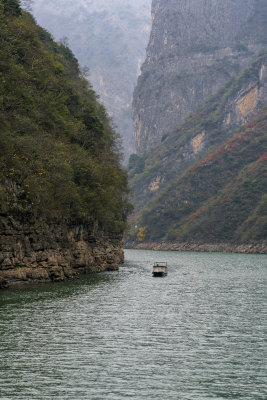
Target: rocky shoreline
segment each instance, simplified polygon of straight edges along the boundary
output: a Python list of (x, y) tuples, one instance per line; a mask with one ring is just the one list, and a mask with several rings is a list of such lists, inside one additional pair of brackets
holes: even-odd
[(119, 265), (124, 262), (123, 241), (121, 235), (109, 235), (97, 230), (92, 231), (91, 227), (87, 227), (81, 225), (70, 228), (63, 226), (51, 226), (45, 225), (41, 227), (36, 227), (36, 221), (20, 222), (11, 217), (4, 216), (0, 216), (0, 289), (7, 288), (32, 283), (58, 282), (74, 278), (84, 274), (92, 272), (113, 271), (118, 269)]
[(175, 242), (144, 242), (140, 243), (136, 242), (128, 242), (125, 247), (128, 249), (134, 249), (153, 250), (162, 251), (160, 250), (177, 251), (185, 251), (208, 252), (223, 252), (236, 253), (259, 254), (267, 254), (267, 241), (263, 241), (256, 243), (238, 243), (236, 244), (227, 242), (223, 243), (199, 243), (187, 242), (183, 243)]

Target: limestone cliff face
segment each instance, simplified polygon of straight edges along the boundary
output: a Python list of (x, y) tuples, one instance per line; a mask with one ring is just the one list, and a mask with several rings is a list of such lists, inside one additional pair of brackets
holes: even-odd
[[(150, 201), (158, 196), (173, 185), (173, 180), (177, 179), (189, 168), (215, 149), (223, 145), (225, 141), (230, 139), (240, 127), (248, 125), (255, 114), (260, 113), (267, 103), (267, 54), (265, 51), (262, 56), (237, 78), (229, 82), (211, 99), (202, 107), (193, 113), (174, 130), (164, 136), (163, 141), (146, 154), (144, 171), (138, 174), (130, 172), (131, 183), (134, 194), (135, 214), (139, 214), (148, 206)], [(167, 196), (166, 204), (176, 199), (174, 195)], [(266, 151), (263, 146), (262, 151)]]
[[(159, 142), (165, 134), (175, 128), (192, 111), (202, 104), (231, 78), (247, 68), (265, 46), (267, 41), (266, 27), (267, 3), (261, 0), (152, 0), (152, 16), (153, 24), (145, 62), (134, 93), (133, 104), (133, 115), (135, 127), (135, 141), (137, 154), (142, 154)], [(253, 104), (252, 93), (251, 99), (240, 105), (240, 112)]]
[(37, 221), (32, 216), (23, 221), (7, 215), (0, 215), (0, 289), (9, 287), (20, 284), (39, 282), (61, 281), (76, 277), (79, 275), (91, 272), (98, 272), (108, 270), (114, 270), (118, 269), (118, 265), (123, 262), (124, 255), (123, 250), (123, 244), (121, 235), (106, 235), (102, 232), (96, 230), (92, 230), (92, 227), (79, 225), (71, 227), (47, 225), (41, 221)]

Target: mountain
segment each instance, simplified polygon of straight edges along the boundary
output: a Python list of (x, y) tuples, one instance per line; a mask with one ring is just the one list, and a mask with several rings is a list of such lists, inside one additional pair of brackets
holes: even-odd
[(213, 95), (230, 79), (239, 74), (251, 65), (261, 50), (265, 49), (267, 45), (267, 2), (263, 0), (152, 0), (152, 30), (147, 50), (147, 55), (134, 92), (133, 110), (136, 150), (139, 155), (145, 154), (151, 147), (160, 142), (165, 134), (179, 125), (191, 112)]
[(136, 210), (131, 220), (133, 234), (127, 246), (158, 249), (209, 250), (267, 252), (267, 90), (267, 52), (265, 51), (254, 61), (250, 67), (237, 77), (232, 79), (203, 105), (193, 112), (175, 129), (165, 133), (161, 142), (143, 156), (134, 155), (130, 158), (129, 169)]
[(123, 145), (126, 158), (134, 151), (134, 143), (133, 124), (131, 114), (132, 93), (137, 80), (141, 65), (145, 57), (145, 49), (148, 41), (151, 24), (150, 10), (151, 6), (151, 0), (115, 0), (111, 1), (97, 0), (78, 0), (74, 2), (70, 0), (34, 0), (33, 5), (33, 13), (39, 24), (47, 29), (58, 40), (67, 37), (70, 47), (82, 66), (89, 66), (90, 73), (89, 77), (96, 91), (100, 95), (100, 99), (106, 107), (123, 139)]
[(123, 258), (122, 239), (130, 206), (127, 199), (128, 186), (126, 173), (120, 166), (117, 135), (111, 127), (105, 108), (98, 101), (94, 91), (80, 70), (76, 59), (68, 47), (55, 43), (49, 33), (37, 25), (31, 15), (22, 11), (17, 0), (0, 0), (0, 34), (1, 38), (0, 57), (0, 209), (0, 286), (30, 281), (63, 280), (86, 272), (117, 268)]

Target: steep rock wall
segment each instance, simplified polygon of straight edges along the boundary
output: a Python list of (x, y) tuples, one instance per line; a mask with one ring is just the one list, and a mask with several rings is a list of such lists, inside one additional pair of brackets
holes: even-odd
[(82, 274), (107, 270), (114, 270), (118, 269), (118, 265), (124, 261), (123, 244), (121, 235), (107, 235), (97, 230), (93, 231), (92, 227), (79, 225), (71, 227), (63, 226), (49, 226), (30, 217), (23, 221), (7, 215), (0, 215), (0, 288), (5, 288), (20, 284), (39, 282), (61, 281), (76, 277)]
[(247, 124), (254, 115), (260, 112), (263, 107), (267, 104), (267, 58), (265, 54), (262, 59), (237, 78), (224, 87), (217, 95), (196, 112), (192, 114), (176, 129), (164, 137), (163, 141), (146, 154), (145, 163), (145, 167), (143, 173), (132, 175), (130, 169), (131, 184), (135, 194), (134, 201), (136, 214), (142, 210), (149, 200), (159, 193), (177, 177), (196, 162), (202, 159), (209, 150), (211, 146), (218, 147), (226, 140), (230, 138), (239, 127)]
[(135, 90), (133, 100), (133, 116), (135, 127), (135, 141), (137, 154), (142, 154), (149, 150), (152, 146), (160, 142), (165, 133), (173, 129), (192, 111), (202, 104), (231, 78), (247, 68), (265, 46), (267, 42), (267, 37), (265, 25), (267, 12), (267, 3), (261, 0), (204, 0), (153, 0), (152, 5), (152, 30), (147, 52), (146, 60), (142, 67), (142, 72)]

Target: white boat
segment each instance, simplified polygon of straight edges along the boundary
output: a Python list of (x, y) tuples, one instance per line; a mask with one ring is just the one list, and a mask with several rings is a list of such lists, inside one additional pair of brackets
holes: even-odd
[(167, 261), (163, 262), (154, 262), (153, 271), (152, 273), (154, 277), (163, 277), (167, 275)]

